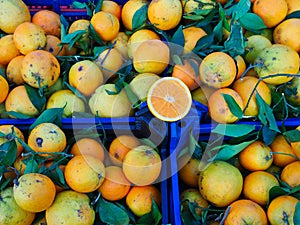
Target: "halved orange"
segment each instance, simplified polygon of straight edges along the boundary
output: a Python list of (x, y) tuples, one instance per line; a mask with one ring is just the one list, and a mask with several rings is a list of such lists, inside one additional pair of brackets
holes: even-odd
[(179, 79), (175, 77), (164, 77), (153, 83), (148, 92), (147, 98), (147, 102), (150, 112), (156, 117), (161, 120), (171, 122), (179, 120), (186, 116), (190, 110), (192, 103), (192, 99), (191, 94), (188, 88), (185, 83), (184, 83)]

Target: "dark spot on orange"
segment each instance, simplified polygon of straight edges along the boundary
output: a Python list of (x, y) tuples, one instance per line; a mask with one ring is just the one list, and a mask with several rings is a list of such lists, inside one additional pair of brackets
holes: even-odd
[(37, 138), (36, 139), (36, 144), (39, 146), (37, 147), (42, 147), (43, 139), (39, 137)]

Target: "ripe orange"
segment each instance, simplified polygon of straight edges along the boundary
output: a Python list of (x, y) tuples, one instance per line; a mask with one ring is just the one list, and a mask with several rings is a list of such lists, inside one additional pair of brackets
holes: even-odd
[(140, 144), (139, 140), (133, 136), (129, 135), (121, 135), (114, 138), (109, 147), (109, 153), (110, 159), (113, 165), (119, 166), (121, 167), (123, 163), (124, 158), (129, 151), (134, 148), (138, 147)]
[(118, 18), (119, 21), (121, 17), (121, 6), (117, 3), (113, 1), (109, 0), (104, 0), (102, 3), (101, 11), (109, 12), (110, 13), (114, 15)]
[(33, 87), (37, 88), (42, 87), (47, 85), (49, 87), (53, 85), (58, 79), (60, 74), (60, 65), (56, 57), (50, 53), (44, 50), (35, 50), (37, 51), (32, 51), (25, 56), (22, 62), (21, 69), (22, 77), (25, 83), (26, 83)]
[(208, 109), (210, 117), (214, 120), (219, 123), (232, 123), (238, 120), (238, 117), (234, 116), (231, 112), (223, 96), (223, 94), (225, 94), (229, 95), (234, 98), (234, 99), (241, 109), (243, 110), (243, 101), (241, 97), (237, 92), (230, 88), (221, 88), (212, 93), (208, 100)]
[(298, 18), (292, 18), (294, 19), (289, 19), (285, 20), (278, 25), (274, 30), (273, 35), (274, 43), (288, 45), (299, 53), (300, 51), (300, 40), (299, 42), (300, 36), (300, 19)]
[(146, 72), (158, 74), (158, 75), (162, 73), (167, 67), (169, 63), (170, 59), (170, 49), (163, 41), (156, 39), (149, 40), (143, 41), (137, 48), (134, 52), (133, 57), (133, 65), (135, 70), (139, 73), (146, 73)]
[[(184, 53), (188, 53), (192, 51), (195, 47), (197, 43), (198, 40), (204, 36), (208, 34), (201, 28), (193, 26), (191, 26), (183, 29), (182, 30), (184, 37)], [(189, 0), (188, 2), (190, 2)]]
[[(196, 158), (189, 158), (191, 157), (187, 154), (188, 155), (183, 156), (183, 158), (179, 159), (186, 163), (186, 164), (182, 166), (182, 167), (178, 172), (179, 178), (186, 184), (191, 187), (198, 187), (198, 181), (200, 173), (200, 160)], [(179, 164), (181, 164), (180, 161)], [(186, 161), (187, 159), (187, 162)]]
[(290, 224), (290, 225), (294, 224), (293, 220), (295, 211), (296, 204), (300, 201), (296, 198), (291, 196), (283, 195), (272, 200), (268, 207), (267, 211), (267, 215), (269, 220), (271, 224)]
[(130, 183), (125, 176), (121, 168), (116, 166), (110, 166), (105, 168), (105, 177), (104, 181), (98, 190), (105, 199), (111, 201), (115, 201), (123, 199), (128, 193), (130, 189), (131, 184)]
[(101, 11), (94, 14), (91, 19), (91, 23), (93, 27), (96, 32), (100, 37), (103, 41), (110, 41), (117, 37), (120, 27), (120, 23), (118, 19), (115, 15), (105, 11)]
[(150, 212), (151, 212), (152, 202), (152, 198), (158, 206), (159, 207), (160, 207), (161, 201), (161, 195), (160, 191), (156, 187), (152, 185), (147, 185), (149, 186), (136, 186), (132, 187), (126, 197), (126, 203), (130, 210), (137, 216), (142, 216)]
[(253, 63), (255, 59), (260, 52), (267, 47), (271, 46), (272, 44), (270, 40), (264, 36), (262, 35), (258, 35), (252, 35), (251, 36), (247, 38), (246, 48), (245, 49), (246, 51), (244, 57), (246, 62), (249, 63)]
[(296, 161), (290, 163), (284, 167), (280, 176), (281, 180), (288, 184), (289, 186), (293, 188), (299, 185), (300, 183), (300, 161)]
[(180, 201), (185, 209), (189, 210), (188, 202), (194, 204), (195, 204), (195, 213), (200, 216), (202, 215), (203, 209), (203, 208), (207, 208), (209, 205), (208, 201), (203, 198), (200, 193), (198, 189), (187, 189), (180, 193)]
[(105, 154), (105, 150), (101, 143), (98, 141), (94, 139), (90, 138), (81, 138), (81, 139), (76, 141), (72, 147), (70, 153), (76, 156), (77, 155), (89, 155), (93, 156), (103, 162), (104, 162)]
[(46, 210), (46, 219), (47, 225), (67, 224), (70, 225), (93, 225), (95, 220), (95, 212), (90, 205), (90, 201), (89, 197), (85, 194), (80, 193), (70, 190), (66, 190), (58, 193), (51, 207)]
[(8, 64), (6, 69), (6, 73), (7, 79), (11, 84), (20, 85), (24, 83), (21, 72), (21, 68), (22, 62), (25, 56), (23, 55), (19, 55), (11, 60)]
[(32, 18), (32, 23), (33, 23), (42, 27), (46, 34), (47, 35), (53, 35), (57, 37), (60, 37), (61, 33), (61, 28), (60, 15), (55, 12), (50, 10), (42, 9), (35, 13)]
[(288, 7), (286, 1), (284, 0), (261, 0), (259, 1), (255, 0), (253, 4), (253, 12), (263, 19), (263, 21), (267, 28), (271, 28), (275, 26), (281, 22), (286, 16), (288, 11)]
[(224, 225), (228, 225), (247, 224), (253, 224), (268, 225), (267, 215), (262, 207), (256, 203), (250, 200), (242, 199), (241, 199), (234, 202), (230, 205), (230, 209), (229, 213), (224, 222)]
[(14, 58), (19, 55), (20, 55), (20, 53), (18, 49), (16, 47), (13, 40), (13, 35), (4, 35), (0, 40), (0, 64), (5, 65), (6, 65)]
[(93, 62), (89, 60), (81, 60), (83, 61), (79, 61), (72, 65), (69, 71), (69, 81), (70, 85), (74, 87), (85, 96), (89, 96), (94, 93), (97, 88), (103, 83), (103, 76), (101, 71), (97, 65)]
[(1, 125), (0, 128), (0, 132), (7, 135), (5, 137), (1, 137), (0, 140), (0, 145), (1, 145), (13, 139), (16, 143), (17, 149), (17, 154), (16, 156), (18, 157), (24, 149), (22, 144), (14, 137), (10, 135), (13, 131), (14, 133), (14, 135), (23, 141), (25, 141), (24, 135), (22, 131), (17, 127), (13, 125)]
[[(8, 95), (5, 102), (5, 108), (7, 112), (12, 111), (16, 112), (21, 113), (28, 116), (36, 116), (40, 113), (38, 111), (32, 103), (27, 93), (26, 89), (24, 85), (20, 85), (22, 86), (18, 86), (11, 90)], [(13, 119), (13, 116), (9, 116), (12, 117)]]
[[(259, 94), (268, 105), (271, 105), (271, 92), (269, 88), (263, 81), (259, 81), (258, 78), (250, 76), (245, 76), (244, 78), (236, 80), (233, 84), (233, 89), (240, 95), (243, 100), (243, 105), (246, 107), (247, 102), (250, 102), (244, 112), (245, 116), (257, 116), (258, 114), (258, 107), (256, 103), (256, 92), (260, 93)], [(250, 96), (255, 87), (257, 87), (256, 88), (250, 100), (250, 101), (249, 100)], [(259, 83), (257, 86), (258, 81)]]
[[(148, 146), (144, 145), (140, 145), (140, 146), (133, 148), (124, 156), (122, 168), (125, 175), (128, 180), (132, 183), (136, 185), (142, 186), (149, 185), (155, 182), (159, 176), (161, 171), (162, 164), (161, 159), (159, 155), (155, 150)], [(147, 174), (147, 176), (144, 175)]]
[(6, 99), (8, 95), (9, 91), (9, 86), (7, 80), (2, 76), (0, 76), (0, 91), (1, 89), (0, 98), (0, 104), (4, 102)]
[(200, 85), (202, 86), (196, 89), (191, 92), (192, 95), (192, 99), (197, 101), (207, 106), (208, 104), (208, 100), (211, 95), (217, 90), (212, 87), (210, 87), (206, 85)]
[(260, 78), (263, 78), (263, 81), (266, 83), (277, 85), (285, 83), (292, 80), (293, 76), (277, 76), (269, 78), (264, 78), (269, 75), (280, 74), (297, 74), (299, 70), (299, 56), (297, 52), (292, 48), (286, 45), (280, 44), (274, 44), (271, 46), (267, 47), (260, 52), (257, 56), (254, 62), (257, 66), (254, 68)]
[(86, 19), (79, 19), (74, 21), (73, 21), (70, 26), (68, 32), (70, 34), (80, 30), (84, 30), (85, 32), (81, 37), (75, 44), (76, 47), (80, 47), (80, 43), (87, 43), (89, 39), (88, 34), (90, 23), (90, 21)]
[(239, 79), (245, 71), (246, 69), (246, 63), (244, 59), (241, 55), (237, 55), (239, 56), (234, 57), (235, 63), (236, 61), (237, 71), (236, 78), (234, 79)]
[(300, 2), (297, 0), (286, 0), (286, 1), (288, 8), (288, 13), (286, 14), (291, 14), (293, 12), (300, 10)]
[(273, 164), (280, 167), (283, 167), (292, 162), (296, 161), (295, 155), (293, 150), (290, 144), (288, 143), (283, 135), (280, 135), (276, 136), (272, 143), (271, 142), (270, 147), (273, 153)]
[(234, 201), (238, 199), (242, 191), (243, 185), (243, 179), (242, 175), (238, 169), (234, 166), (224, 161), (215, 161), (208, 164), (206, 168), (200, 173), (198, 183), (200, 192), (203, 197), (214, 205), (218, 207), (224, 207), (230, 205)]
[(174, 28), (180, 23), (182, 16), (182, 8), (181, 1), (179, 0), (152, 0), (149, 5), (148, 8), (148, 18), (151, 23), (156, 27), (161, 30), (170, 30)]
[(55, 185), (52, 180), (48, 177), (42, 174), (35, 173), (23, 174), (14, 185), (14, 198), (19, 206), (25, 210), (31, 212), (40, 212), (45, 210), (49, 208), (52, 204), (54, 200), (56, 193)]
[(67, 184), (75, 191), (82, 193), (87, 193), (92, 192), (96, 190), (100, 187), (104, 180), (105, 174), (105, 168), (103, 162), (98, 159), (90, 155), (77, 155), (72, 158), (66, 165), (64, 173)]
[(47, 43), (43, 50), (45, 50), (49, 52), (55, 56), (61, 56), (65, 55), (65, 48), (64, 48), (60, 46), (59, 45), (61, 41), (57, 36), (51, 35), (46, 35), (47, 41)]
[(200, 85), (200, 75), (194, 69), (191, 65), (191, 63), (194, 63), (198, 68), (198, 62), (197, 62), (194, 60), (191, 62), (187, 60), (184, 60), (183, 65), (177, 64), (173, 67), (172, 76), (172, 77), (176, 77), (183, 81), (188, 87), (191, 91), (199, 87)]
[(60, 152), (61, 152), (65, 150), (67, 144), (66, 143), (66, 136), (63, 130), (59, 128), (56, 124), (52, 123), (42, 123), (33, 128), (29, 134), (28, 141), (28, 146), (33, 150), (36, 152), (42, 152), (46, 154), (41, 154), (41, 156), (48, 156), (50, 155), (45, 153)]
[(279, 183), (276, 177), (270, 173), (263, 171), (255, 171), (246, 176), (244, 180), (243, 193), (244, 197), (253, 201), (263, 206), (267, 204), (269, 197), (269, 192), (271, 188), (275, 186), (279, 186)]
[(203, 14), (204, 12), (204, 10), (209, 12), (209, 11), (213, 9), (216, 5), (215, 1), (211, 0), (181, 0), (181, 1), (183, 8), (183, 15), (187, 15), (187, 16), (195, 14), (199, 10), (203, 10)]
[(179, 120), (183, 118), (187, 115), (191, 108), (192, 100), (191, 94), (188, 88), (180, 79), (173, 77), (165, 77), (160, 79), (153, 83), (148, 92), (147, 102), (149, 109), (153, 115), (160, 119), (164, 121), (175, 121)]
[(200, 64), (199, 68), (201, 80), (204, 84), (217, 88), (220, 88), (227, 87), (232, 84), (232, 83), (235, 79), (237, 72), (237, 70), (236, 65), (234, 60), (231, 56), (226, 53), (222, 52), (213, 52), (206, 56)]
[[(296, 142), (291, 142), (291, 146), (295, 155), (299, 158), (300, 158), (300, 141)], [(296, 129), (300, 131), (300, 127), (299, 125)]]
[(120, 31), (115, 39), (112, 40), (111, 43), (114, 43), (114, 49), (121, 53), (121, 54), (124, 59), (128, 59), (128, 53), (127, 44), (129, 37), (130, 36), (125, 33), (126, 32)]

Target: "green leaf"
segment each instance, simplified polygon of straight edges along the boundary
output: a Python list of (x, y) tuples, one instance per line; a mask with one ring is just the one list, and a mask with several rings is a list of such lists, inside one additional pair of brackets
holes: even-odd
[(217, 42), (221, 42), (223, 38), (223, 22), (221, 19), (215, 27), (214, 27), (213, 32), (215, 39), (216, 37)]
[(2, 183), (1, 182), (0, 191), (1, 191), (5, 189), (7, 186), (8, 188), (9, 183), (11, 182), (11, 178), (10, 178), (6, 180)]
[(214, 34), (209, 34), (204, 36), (198, 40), (194, 49), (193, 48), (193, 52), (197, 53), (198, 52), (202, 50), (202, 49), (206, 49), (210, 47), (213, 44), (214, 40), (214, 36), (215, 38)]
[(148, 5), (146, 4), (144, 5), (135, 12), (132, 19), (132, 30), (135, 30), (140, 27), (146, 22), (147, 18)]
[(228, 106), (228, 107), (233, 115), (240, 119), (242, 118), (243, 114), (243, 112), (239, 105), (237, 104), (234, 98), (230, 95), (226, 94), (222, 94)]
[(91, 24), (89, 26), (89, 34), (90, 34), (92, 39), (98, 43), (99, 45), (103, 46), (104, 44), (103, 40), (101, 39)]
[(26, 166), (24, 173), (25, 174), (31, 173), (35, 173), (38, 172), (39, 168), (38, 170), (38, 164), (35, 159), (34, 156), (30, 156), (32, 157), (27, 161)]
[(275, 198), (279, 196), (288, 194), (288, 192), (281, 187), (279, 186), (276, 186), (272, 187), (269, 191), (269, 197), (268, 199), (269, 203)]
[(295, 11), (286, 16), (285, 20), (293, 18), (300, 18), (300, 10), (296, 10), (298, 11)]
[(233, 11), (232, 19), (234, 20), (238, 20), (242, 17), (250, 10), (251, 4), (250, 0), (240, 0), (237, 4), (233, 6), (235, 9)]
[(246, 135), (255, 130), (255, 126), (254, 125), (240, 124), (219, 124), (210, 132), (232, 137), (240, 137)]
[(95, 11), (94, 9), (95, 13), (96, 13), (100, 11), (102, 7), (103, 1), (104, 0), (98, 0), (96, 6), (95, 7)]
[(217, 153), (213, 159), (214, 160), (223, 160), (225, 161), (230, 159), (238, 154), (249, 145), (255, 141), (256, 140), (252, 140), (250, 141), (249, 141), (234, 145), (224, 145), (224, 147)]
[(62, 40), (65, 35), (66, 35), (69, 28), (69, 23), (63, 15), (60, 15), (61, 29), (61, 38)]
[(24, 84), (27, 93), (30, 99), (30, 100), (36, 109), (40, 112), (42, 111), (45, 106), (46, 102), (46, 97), (42, 95), (42, 96), (40, 95), (39, 90), (32, 87), (26, 84)]
[(99, 203), (99, 212), (100, 220), (104, 223), (111, 225), (122, 225), (129, 224), (129, 218), (127, 214), (124, 210), (113, 203), (107, 201), (102, 198), (100, 198)]
[(300, 224), (300, 202), (297, 202), (295, 209), (293, 220), (294, 224)]
[(263, 125), (268, 125), (271, 130), (278, 132), (280, 132), (277, 125), (275, 117), (272, 110), (269, 105), (265, 102), (259, 94), (260, 93), (256, 92), (256, 102), (258, 106), (259, 110), (258, 119), (259, 117), (259, 119)]
[(138, 97), (134, 94), (130, 88), (130, 87), (127, 82), (123, 82), (124, 88), (125, 91), (129, 99), (132, 104), (133, 108), (135, 108), (139, 105), (140, 101)]
[(267, 144), (267, 146), (271, 144), (277, 135), (277, 132), (273, 130), (271, 130), (268, 126), (264, 125), (262, 129), (263, 142), (264, 142), (266, 146)]
[(79, 2), (77, 1), (73, 1), (72, 6), (72, 8), (79, 9), (84, 9), (86, 7), (86, 3)]
[(0, 76), (5, 77), (3, 78), (7, 79), (6, 74), (6, 70), (4, 68), (0, 68)]
[(104, 51), (110, 47), (106, 46), (96, 46), (95, 48), (94, 46), (93, 53), (95, 58), (99, 58), (97, 57)]
[(139, 218), (138, 223), (139, 224), (149, 224), (158, 225), (162, 217), (162, 216), (158, 207), (153, 198), (151, 196), (152, 200), (151, 212), (148, 213)]
[(243, 33), (242, 28), (240, 25), (241, 24), (234, 24), (234, 22), (231, 26), (231, 30), (230, 34), (228, 38), (224, 43), (225, 49), (233, 58), (238, 55), (243, 55), (245, 51), (246, 44)]
[(40, 124), (45, 123), (53, 123), (59, 126), (61, 126), (62, 122), (62, 117), (64, 108), (50, 108), (46, 110), (35, 120), (35, 121), (29, 128), (29, 132), (35, 127)]
[(284, 137), (291, 143), (292, 142), (300, 142), (300, 131), (296, 129), (294, 130), (287, 131), (283, 133)]
[(262, 19), (257, 14), (251, 13), (246, 13), (246, 14), (242, 16), (239, 20), (240, 23), (242, 27), (248, 30), (253, 31), (258, 31), (267, 28)]
[(11, 166), (14, 162), (16, 160), (17, 150), (17, 146), (15, 141), (13, 140), (14, 141), (9, 141), (4, 143), (0, 146), (0, 150), (1, 154), (0, 153), (1, 158), (0, 165), (9, 166)]
[(186, 210), (181, 210), (181, 216), (183, 223), (183, 224), (188, 225), (195, 225), (195, 220), (194, 222), (193, 217), (190, 211), (185, 209)]
[(62, 39), (60, 44), (66, 44), (70, 45), (68, 47), (70, 50), (74, 45), (75, 43), (81, 39), (83, 35), (87, 33), (87, 31), (85, 30), (78, 30), (72, 33), (66, 34)]
[(13, 111), (9, 111), (5, 113), (15, 118), (20, 119), (29, 119), (34, 117), (32, 116), (24, 115), (24, 114), (17, 112)]
[(64, 82), (64, 85), (68, 86), (66, 87), (68, 88), (78, 97), (84, 101), (86, 104), (87, 102), (87, 100), (85, 96), (78, 91), (75, 87), (71, 86), (68, 82)]
[(174, 33), (171, 39), (171, 42), (178, 45), (183, 47), (185, 42), (184, 36), (182, 28), (183, 28), (181, 24), (176, 31)]

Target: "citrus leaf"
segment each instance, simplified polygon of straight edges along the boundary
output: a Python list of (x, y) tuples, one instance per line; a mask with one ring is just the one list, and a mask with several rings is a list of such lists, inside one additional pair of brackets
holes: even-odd
[(66, 35), (69, 28), (69, 23), (63, 15), (60, 15), (61, 29), (61, 38), (62, 40), (64, 36), (65, 38), (65, 34)]
[(153, 198), (152, 196), (152, 201), (151, 212), (148, 213), (139, 218), (138, 222), (136, 223), (141, 224), (149, 224), (158, 225), (162, 217), (162, 216), (158, 207)]
[(284, 137), (291, 143), (292, 142), (300, 142), (300, 131), (296, 129), (294, 130), (287, 131), (283, 133)]
[(127, 82), (123, 82), (124, 89), (129, 99), (132, 104), (132, 108), (135, 108), (139, 106), (139, 101), (140, 101), (138, 97), (134, 94), (130, 88), (130, 87)]
[(32, 116), (24, 115), (24, 114), (17, 112), (13, 111), (9, 111), (5, 113), (15, 118), (20, 119), (29, 119), (34, 117)]
[(300, 224), (300, 202), (297, 202), (295, 209), (293, 220), (294, 224)]
[(1, 158), (0, 165), (9, 166), (11, 166), (14, 162), (16, 160), (17, 150), (17, 146), (15, 141), (14, 140), (12, 141), (6, 142), (1, 145), (0, 147), (1, 155), (0, 153)]
[(258, 31), (267, 28), (262, 19), (256, 14), (252, 13), (248, 13), (244, 15), (239, 20), (239, 21), (242, 27), (248, 30), (253, 31)]
[(250, 141), (249, 141), (234, 145), (224, 145), (224, 147), (217, 153), (213, 159), (214, 160), (223, 160), (225, 161), (230, 159), (238, 154), (249, 145), (255, 141), (256, 140), (252, 140)]
[(279, 196), (288, 194), (288, 191), (284, 190), (282, 187), (278, 186), (276, 186), (272, 187), (269, 191), (269, 199), (268, 197), (269, 201), (268, 200), (269, 204), (273, 199)]
[(129, 224), (129, 218), (127, 214), (124, 210), (113, 203), (107, 201), (102, 198), (100, 198), (99, 203), (99, 213), (100, 219), (101, 221), (110, 225), (120, 225)]
[(210, 35), (206, 35), (199, 39), (196, 44), (195, 49), (194, 47), (193, 52), (194, 52), (198, 53), (196, 52), (203, 50), (201, 49), (205, 49), (209, 47), (213, 44), (214, 40), (214, 34), (208, 34)]
[(238, 55), (243, 55), (245, 51), (246, 44), (243, 33), (242, 28), (240, 25), (241, 24), (232, 24), (231, 26), (231, 30), (230, 34), (228, 38), (224, 43), (225, 49), (233, 58)]
[(265, 145), (270, 145), (273, 141), (277, 135), (277, 132), (273, 130), (271, 130), (268, 126), (264, 125), (262, 129), (263, 143), (264, 141)]
[(221, 42), (223, 37), (223, 22), (221, 19), (215, 27), (214, 27), (213, 32), (215, 39), (216, 37), (217, 42)]
[(66, 87), (68, 88), (78, 97), (84, 101), (86, 104), (87, 102), (87, 100), (85, 96), (78, 91), (75, 87), (71, 86), (68, 82), (64, 82), (64, 85), (68, 86)]
[(103, 46), (104, 44), (103, 40), (101, 39), (97, 33), (91, 23), (89, 26), (89, 33), (91, 36), (92, 40), (96, 41), (98, 44)]
[(40, 124), (43, 123), (53, 123), (61, 127), (62, 121), (62, 117), (64, 108), (50, 108), (46, 110), (45, 110), (35, 121), (29, 128), (29, 132), (35, 127)]
[(142, 26), (146, 22), (147, 18), (148, 5), (146, 4), (144, 5), (135, 12), (132, 19), (132, 30), (134, 30)]
[(72, 8), (79, 9), (84, 9), (86, 7), (86, 3), (79, 2), (77, 1), (73, 1), (72, 4)]
[(26, 167), (24, 173), (25, 174), (31, 173), (35, 173), (38, 172), (39, 168), (38, 170), (38, 164), (35, 159), (33, 155), (28, 161), (27, 160)]
[(293, 18), (300, 18), (300, 10), (296, 10), (298, 11), (295, 11), (286, 16), (285, 20)]
[(251, 4), (250, 0), (240, 0), (237, 4), (232, 7), (234, 7), (233, 12), (232, 19), (234, 20), (238, 20), (242, 17), (250, 10)]
[(95, 58), (99, 58), (98, 57), (101, 53), (107, 49), (108, 49), (108, 46), (96, 46), (95, 48), (94, 46), (93, 53)]
[(5, 77), (3, 78), (7, 79), (6, 74), (6, 70), (4, 68), (0, 68), (0, 76)]
[(226, 94), (222, 94), (228, 106), (228, 107), (233, 115), (240, 119), (242, 118), (243, 114), (243, 112), (239, 105), (237, 104), (234, 98), (230, 95)]
[(188, 225), (195, 225), (195, 220), (194, 222), (193, 217), (190, 211), (188, 210), (183, 210), (182, 208), (181, 212), (181, 216), (183, 223), (183, 224)]
[(180, 25), (176, 31), (174, 33), (171, 39), (171, 42), (178, 45), (183, 47), (185, 42), (184, 36), (182, 28), (182, 25)]
[(8, 188), (8, 184), (9, 185), (11, 181), (11, 177), (9, 178), (2, 183), (1, 182), (0, 191), (1, 191), (5, 189), (7, 186)]
[(232, 137), (240, 137), (246, 135), (255, 130), (255, 126), (254, 125), (240, 124), (219, 124), (210, 132)]
[(87, 31), (85, 30), (78, 30), (72, 33), (66, 34), (62, 39), (60, 43), (60, 45), (65, 44), (69, 44), (68, 49), (71, 49), (78, 40), (82, 38), (83, 35), (87, 33)]
[(95, 8), (94, 12), (96, 13), (100, 11), (102, 7), (103, 1), (104, 0), (98, 0), (96, 5)]
[(40, 95), (39, 90), (32, 87), (26, 84), (24, 84), (25, 88), (30, 100), (36, 109), (40, 112), (42, 111), (45, 106), (46, 102), (46, 97), (42, 95), (42, 96)]

